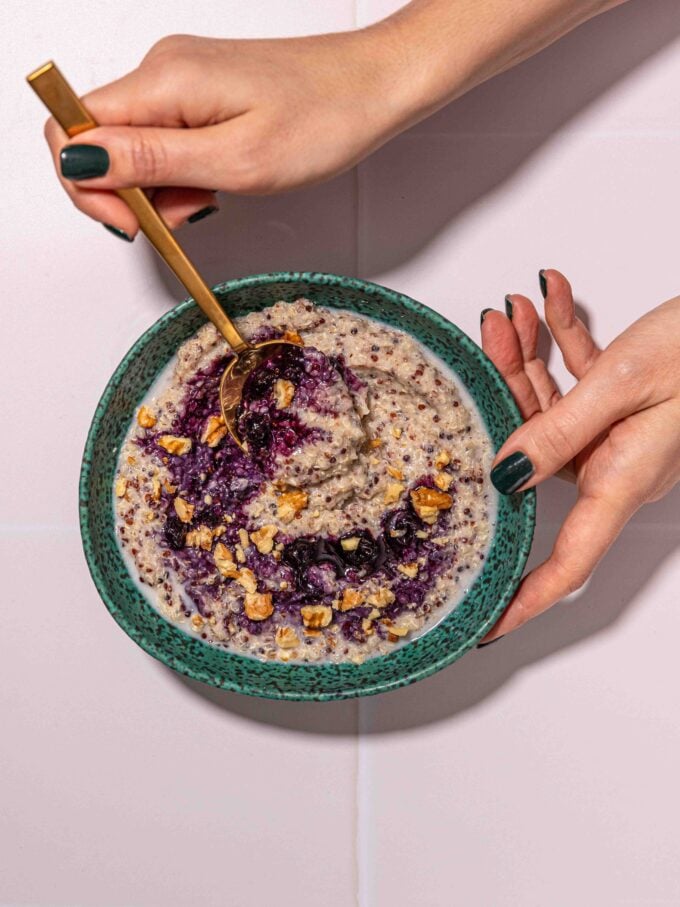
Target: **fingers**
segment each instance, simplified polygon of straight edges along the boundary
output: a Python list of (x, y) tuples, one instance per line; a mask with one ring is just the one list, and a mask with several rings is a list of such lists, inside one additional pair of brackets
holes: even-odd
[(512, 294), (506, 297), (506, 309), (518, 336), (524, 362), (524, 369), (531, 383), (539, 403), (541, 411), (549, 409), (561, 396), (558, 387), (549, 372), (544, 361), (537, 356), (537, 352), (540, 324), (540, 319), (532, 302), (527, 298), (518, 294)]
[(553, 269), (547, 269), (540, 272), (542, 276), (542, 290), (545, 286), (545, 314), (547, 323), (556, 342), (561, 351), (565, 364), (570, 373), (578, 379), (583, 377), (601, 353), (588, 329), (576, 315), (571, 287), (568, 281), (560, 272)]
[(517, 332), (510, 321), (498, 311), (490, 310), (483, 316), (481, 329), (483, 349), (492, 361), (509, 387), (524, 419), (528, 420), (536, 413), (540, 411), (540, 404), (533, 387), (525, 371), (522, 350)]
[(518, 628), (582, 586), (639, 505), (631, 496), (615, 498), (585, 496), (580, 498), (566, 519), (559, 533), (550, 557), (523, 579), (514, 598), (498, 622), (483, 641), (489, 642)]

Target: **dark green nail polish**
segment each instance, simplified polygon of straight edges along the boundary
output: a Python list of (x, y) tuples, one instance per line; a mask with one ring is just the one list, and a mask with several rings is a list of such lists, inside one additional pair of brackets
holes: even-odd
[(114, 226), (105, 223), (103, 225), (107, 231), (121, 239), (131, 244), (134, 240), (134, 237), (129, 236), (125, 231)]
[(61, 173), (66, 178), (76, 180), (85, 180), (102, 176), (106, 174), (110, 165), (110, 159), (107, 150), (101, 146), (81, 144), (68, 146), (61, 151), (60, 156)]
[(534, 467), (527, 455), (521, 451), (517, 451), (504, 458), (491, 472), (490, 477), (497, 490), (504, 494), (512, 494), (528, 480), (534, 474)]
[(505, 308), (506, 314), (509, 319), (512, 319), (513, 311), (513, 306), (512, 301), (509, 295), (505, 295)]
[(539, 270), (539, 283), (541, 292), (544, 299), (546, 298), (547, 294), (547, 284), (544, 270)]
[(500, 636), (488, 642), (484, 642), (477, 645), (477, 649), (486, 647), (491, 645), (496, 642), (500, 641), (505, 636)]
[(206, 206), (206, 207), (196, 212), (187, 218), (188, 222), (193, 224), (205, 218), (212, 214), (218, 210), (217, 206)]
[(486, 308), (484, 309), (483, 309), (480, 315), (480, 327), (482, 323), (483, 324), (485, 318), (488, 312), (493, 311), (493, 309), (491, 308)]

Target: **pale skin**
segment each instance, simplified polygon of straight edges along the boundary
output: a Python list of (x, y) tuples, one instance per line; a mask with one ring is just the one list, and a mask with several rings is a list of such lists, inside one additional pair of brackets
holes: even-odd
[[(139, 229), (135, 216), (111, 190), (128, 186), (144, 186), (172, 229), (208, 206), (217, 206), (215, 191), (249, 194), (279, 193), (326, 180), (348, 169), (396, 135), (484, 81), (526, 59), (593, 16), (619, 5), (623, 0), (415, 0), (394, 15), (368, 28), (337, 34), (278, 40), (225, 40), (182, 35), (166, 37), (152, 47), (137, 69), (85, 96), (85, 104), (102, 126), (70, 140), (52, 119), (44, 129), (60, 181), (74, 204), (95, 220), (115, 226), (133, 238)], [(663, 496), (680, 478), (680, 301), (671, 299), (635, 323), (602, 353), (574, 314), (569, 284), (557, 271), (547, 271), (546, 320), (578, 384), (563, 399), (536, 352), (538, 317), (530, 300), (515, 295), (512, 322), (499, 312), (489, 312), (482, 327), (483, 346), (506, 379), (527, 422), (506, 441), (495, 462), (520, 449), (529, 456), (536, 469), (526, 489), (571, 463), (580, 496), (562, 528), (550, 559), (524, 578), (515, 598), (486, 641), (508, 633), (581, 586), (628, 519), (643, 503)], [(61, 152), (70, 145), (92, 144), (107, 149), (110, 164), (106, 174), (83, 180), (65, 178), (61, 174)]]

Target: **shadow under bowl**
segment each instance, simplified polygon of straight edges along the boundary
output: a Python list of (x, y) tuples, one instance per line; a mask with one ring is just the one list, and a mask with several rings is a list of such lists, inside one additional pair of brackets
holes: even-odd
[[(530, 550), (535, 520), (535, 491), (499, 497), (496, 530), (482, 571), (458, 606), (429, 631), (386, 655), (374, 657), (361, 664), (267, 664), (199, 640), (165, 620), (144, 597), (128, 572), (116, 540), (112, 490), (119, 451), (137, 408), (155, 379), (183, 343), (203, 325), (206, 319), (193, 301), (188, 299), (159, 319), (137, 341), (114, 372), (97, 407), (86, 443), (80, 479), (80, 526), (86, 558), (97, 589), (114, 619), (137, 644), (171, 668), (196, 680), (239, 693), (275, 699), (328, 701), (384, 692), (420, 680), (447, 666), (475, 646), (496, 622), (517, 588)], [(454, 371), (477, 405), (496, 450), (522, 421), (511, 394), (490, 360), (469, 337), (446, 319), (415, 300), (381, 286), (354, 278), (310, 272), (279, 272), (232, 280), (213, 288), (233, 317), (260, 310), (279, 300), (291, 301), (303, 296), (322, 306), (349, 310), (377, 319), (412, 335)]]

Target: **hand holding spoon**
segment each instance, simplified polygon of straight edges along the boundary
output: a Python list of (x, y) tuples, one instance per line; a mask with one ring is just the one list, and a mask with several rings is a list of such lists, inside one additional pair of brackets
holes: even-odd
[[(220, 401), (223, 418), (234, 441), (245, 451), (247, 447), (238, 435), (236, 420), (244, 385), (249, 374), (265, 360), (287, 346), (299, 346), (292, 341), (272, 340), (252, 344), (243, 338), (157, 211), (140, 187), (114, 190), (136, 215), (143, 233), (228, 344), (234, 355), (225, 370), (220, 383)], [(98, 125), (53, 62), (49, 62), (27, 76), (27, 81), (69, 137), (82, 133)]]

